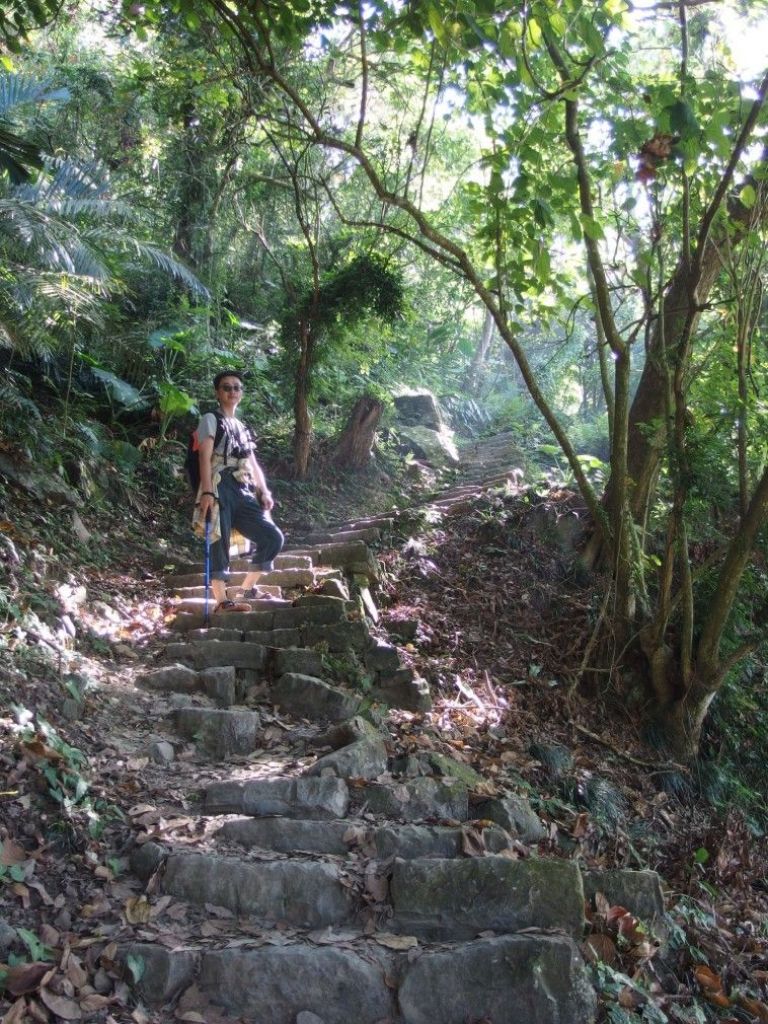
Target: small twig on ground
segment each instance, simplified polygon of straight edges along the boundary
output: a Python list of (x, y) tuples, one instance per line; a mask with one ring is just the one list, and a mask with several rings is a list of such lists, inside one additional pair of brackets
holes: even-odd
[(675, 762), (652, 762), (637, 758), (625, 751), (618, 748), (614, 744), (570, 719), (571, 726), (579, 732), (609, 749), (618, 756), (638, 766), (660, 772), (674, 770), (688, 773), (690, 768)]

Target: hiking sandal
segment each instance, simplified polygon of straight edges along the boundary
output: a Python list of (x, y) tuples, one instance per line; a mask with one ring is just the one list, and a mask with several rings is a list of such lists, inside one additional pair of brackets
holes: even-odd
[(215, 614), (222, 612), (249, 612), (252, 610), (249, 603), (242, 601), (235, 601), (227, 599), (220, 602), (214, 607), (213, 612)]
[(273, 595), (269, 593), (262, 593), (258, 585), (253, 585), (248, 591), (243, 593), (243, 599), (253, 601), (257, 600), (262, 601), (282, 601), (282, 598)]

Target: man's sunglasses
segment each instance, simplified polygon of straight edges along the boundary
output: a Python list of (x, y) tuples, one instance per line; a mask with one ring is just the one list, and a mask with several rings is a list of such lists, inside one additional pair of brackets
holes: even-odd
[(228, 393), (235, 393), (242, 392), (243, 389), (241, 385), (220, 384), (220, 389)]

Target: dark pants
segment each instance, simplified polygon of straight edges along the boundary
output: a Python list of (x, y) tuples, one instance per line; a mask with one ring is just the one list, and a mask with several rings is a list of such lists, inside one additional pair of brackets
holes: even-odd
[(230, 531), (234, 528), (255, 545), (251, 561), (254, 571), (272, 571), (274, 558), (282, 551), (284, 536), (272, 520), (270, 513), (263, 509), (251, 491), (234, 478), (231, 472), (224, 472), (219, 480), (218, 493), (221, 537), (211, 547), (211, 578), (225, 580), (229, 574)]

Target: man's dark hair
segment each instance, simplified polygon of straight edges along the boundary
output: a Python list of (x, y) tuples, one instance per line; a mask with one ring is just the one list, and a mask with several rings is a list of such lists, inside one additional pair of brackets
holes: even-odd
[(229, 369), (219, 372), (214, 378), (213, 383), (216, 390), (224, 378), (234, 376), (242, 383), (244, 379), (241, 371), (233, 369)]

